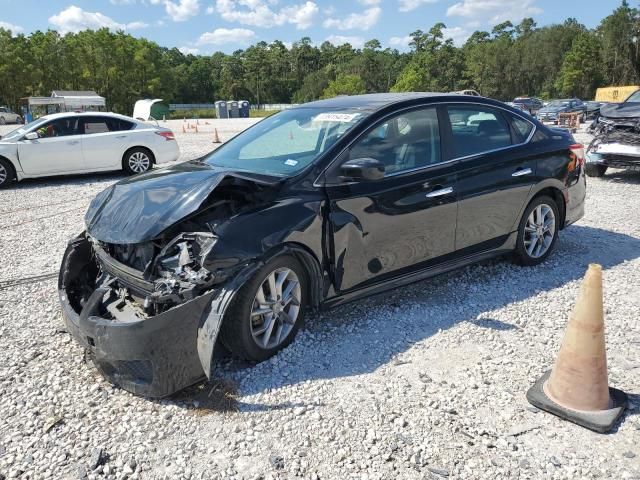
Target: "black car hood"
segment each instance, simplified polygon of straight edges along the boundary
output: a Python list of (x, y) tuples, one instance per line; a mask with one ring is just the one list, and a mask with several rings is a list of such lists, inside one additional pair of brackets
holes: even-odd
[(603, 117), (615, 119), (625, 119), (636, 118), (640, 119), (640, 102), (627, 102), (629, 103), (613, 104), (603, 105), (600, 109), (600, 115)]
[(165, 168), (158, 169), (120, 181), (100, 193), (93, 199), (85, 216), (86, 229), (90, 236), (104, 242), (119, 244), (136, 244), (154, 239), (165, 230), (187, 216), (197, 211), (200, 206), (223, 180), (229, 176), (249, 180), (262, 185), (275, 185), (282, 180), (277, 177), (241, 172), (213, 166), (197, 161), (192, 161)]

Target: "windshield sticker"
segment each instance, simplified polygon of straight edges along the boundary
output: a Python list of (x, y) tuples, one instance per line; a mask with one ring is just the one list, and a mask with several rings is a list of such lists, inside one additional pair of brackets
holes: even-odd
[(284, 162), (284, 164), (290, 166), (296, 166), (298, 163), (298, 161), (291, 159), (289, 159)]
[(332, 122), (347, 123), (351, 122), (362, 114), (359, 113), (354, 113), (350, 114), (342, 113), (334, 113), (326, 112), (320, 114), (313, 118), (313, 122)]

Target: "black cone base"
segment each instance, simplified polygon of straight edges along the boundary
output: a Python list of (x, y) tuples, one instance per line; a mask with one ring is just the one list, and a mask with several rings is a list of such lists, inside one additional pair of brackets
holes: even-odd
[(627, 406), (627, 396), (623, 391), (609, 387), (610, 396), (613, 405), (610, 409), (599, 411), (589, 412), (579, 411), (567, 408), (560, 405), (549, 398), (544, 391), (543, 387), (550, 375), (551, 371), (547, 371), (528, 391), (526, 396), (528, 401), (533, 405), (540, 409), (553, 414), (559, 417), (599, 433), (604, 433), (610, 430)]

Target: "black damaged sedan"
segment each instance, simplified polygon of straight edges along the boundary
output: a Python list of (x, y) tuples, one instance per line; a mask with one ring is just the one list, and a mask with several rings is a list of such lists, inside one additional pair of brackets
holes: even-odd
[(586, 186), (583, 149), (567, 132), (548, 128), (518, 110), (488, 99), (446, 94), (377, 94), (321, 100), (284, 111), (258, 123), (203, 158), (124, 179), (97, 195), (86, 214), (86, 231), (70, 242), (63, 259), (59, 280), (59, 293), (66, 325), (77, 341), (87, 349), (101, 373), (113, 383), (136, 394), (154, 397), (166, 396), (211, 375), (214, 348), (219, 340), (235, 355), (253, 361), (264, 361), (293, 340), (307, 310), (335, 305), (409, 283), (494, 256), (510, 254), (522, 265), (537, 265), (552, 253), (561, 229), (583, 217)]

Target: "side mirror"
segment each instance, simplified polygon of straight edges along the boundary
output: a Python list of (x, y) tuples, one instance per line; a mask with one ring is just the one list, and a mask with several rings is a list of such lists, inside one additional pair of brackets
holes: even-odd
[(340, 175), (342, 180), (361, 180), (370, 181), (382, 179), (385, 175), (385, 166), (381, 161), (371, 158), (360, 158), (358, 159), (350, 160), (343, 164), (340, 169)]
[(37, 132), (29, 132), (25, 134), (23, 138), (26, 140), (37, 140), (39, 137)]

